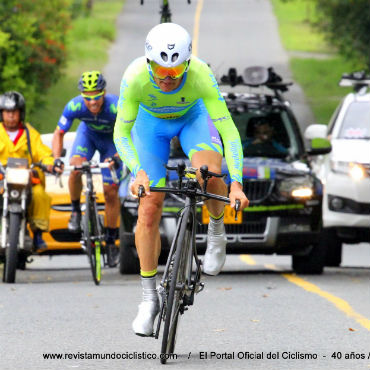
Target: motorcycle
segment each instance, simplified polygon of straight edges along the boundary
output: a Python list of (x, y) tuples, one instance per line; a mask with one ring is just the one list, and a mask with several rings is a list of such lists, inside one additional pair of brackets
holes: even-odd
[(5, 169), (0, 163), (0, 171), (3, 184), (2, 189), (2, 209), (1, 228), (0, 251), (0, 258), (4, 261), (3, 280), (6, 283), (15, 283), (17, 267), (25, 269), (25, 264), (28, 256), (32, 254), (33, 242), (28, 234), (27, 225), (27, 208), (30, 203), (32, 194), (32, 175), (33, 167), (36, 166), (45, 171), (45, 166), (39, 164), (33, 165), (29, 169), (28, 160), (24, 158), (8, 158), (7, 164)]

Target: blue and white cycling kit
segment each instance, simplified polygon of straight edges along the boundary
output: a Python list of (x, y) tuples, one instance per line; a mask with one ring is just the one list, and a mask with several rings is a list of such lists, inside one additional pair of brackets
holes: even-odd
[[(72, 148), (71, 157), (83, 157), (90, 161), (96, 150), (100, 153), (100, 159), (102, 162), (107, 158), (112, 156), (117, 152), (113, 140), (113, 132), (116, 119), (118, 96), (111, 94), (104, 95), (104, 102), (100, 112), (95, 115), (90, 112), (86, 106), (82, 96), (78, 96), (69, 101), (65, 107), (63, 113), (60, 118), (58, 124), (59, 129), (63, 132), (67, 132), (71, 127), (75, 118), (81, 121), (76, 133), (76, 138)], [(109, 169), (102, 169), (103, 181), (104, 184), (113, 184), (113, 182)], [(117, 170), (117, 176), (120, 178), (122, 171), (122, 167)]]

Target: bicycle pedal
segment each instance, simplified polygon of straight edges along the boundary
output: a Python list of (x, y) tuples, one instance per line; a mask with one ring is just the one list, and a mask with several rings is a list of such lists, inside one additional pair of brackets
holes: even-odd
[(195, 293), (197, 293), (201, 292), (204, 288), (205, 284), (201, 282), (200, 282), (196, 284)]

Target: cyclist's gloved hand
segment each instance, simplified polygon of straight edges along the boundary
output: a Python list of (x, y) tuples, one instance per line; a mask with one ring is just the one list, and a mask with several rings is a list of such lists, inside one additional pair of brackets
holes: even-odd
[(115, 156), (107, 158), (106, 161), (108, 161), (110, 165), (110, 169), (111, 168), (113, 167), (116, 171), (117, 170), (120, 168), (122, 161), (119, 157), (115, 155)]
[(145, 171), (144, 170), (140, 170), (137, 174), (137, 175), (133, 183), (131, 184), (130, 189), (131, 192), (134, 197), (138, 197), (139, 186), (141, 185), (143, 186), (145, 191), (143, 195), (143, 196), (150, 195), (150, 182), (148, 177)]
[(63, 161), (59, 158), (58, 158), (54, 160), (54, 165), (52, 167), (52, 173), (57, 174), (61, 174), (63, 171), (64, 165)]

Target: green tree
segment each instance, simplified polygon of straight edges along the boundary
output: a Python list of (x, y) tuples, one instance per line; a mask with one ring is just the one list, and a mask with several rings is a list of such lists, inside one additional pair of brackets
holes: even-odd
[(44, 93), (59, 77), (66, 58), (65, 39), (70, 22), (70, 0), (49, 0), (45, 1), (33, 0), (6, 0), (0, 2), (0, 92), (11, 90), (16, 90), (22, 93), (26, 98), (28, 109), (34, 109), (40, 102)]
[(370, 0), (315, 0), (317, 13), (319, 18), (317, 24), (321, 30), (323, 30), (331, 43), (337, 47), (340, 53), (349, 59), (354, 60), (356, 64), (361, 65), (365, 68), (370, 68)]

